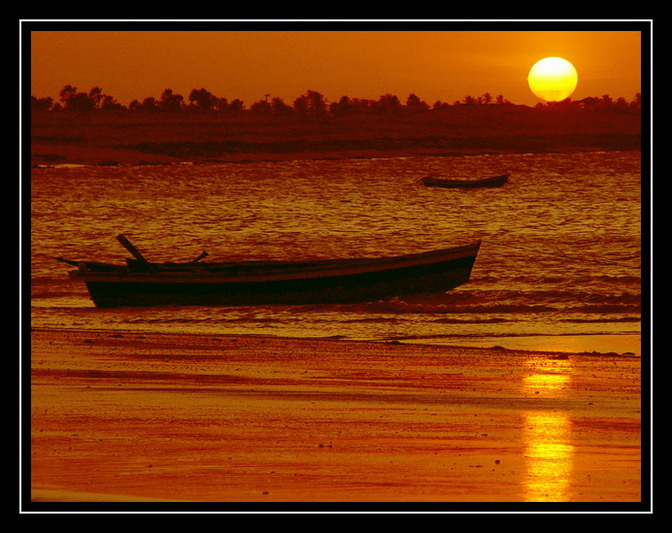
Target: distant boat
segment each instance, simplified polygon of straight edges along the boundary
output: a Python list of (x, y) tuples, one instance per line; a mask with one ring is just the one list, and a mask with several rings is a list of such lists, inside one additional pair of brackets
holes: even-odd
[(443, 179), (432, 176), (428, 176), (422, 179), (422, 181), (426, 186), (430, 186), (448, 188), (482, 188), (489, 187), (493, 188), (502, 186), (508, 182), (509, 174), (503, 174), (501, 175), (474, 180), (454, 179)]
[(180, 263), (149, 263), (122, 234), (116, 238), (134, 256), (123, 265), (86, 261), (82, 262), (55, 258), (78, 268), (69, 273), (69, 278), (84, 281), (95, 306), (103, 307), (173, 305), (239, 305), (352, 303), (381, 300), (411, 294), (445, 292), (468, 282), (481, 242), (440, 250), (393, 257), (296, 261), (199, 262), (208, 254), (204, 252), (192, 262)]

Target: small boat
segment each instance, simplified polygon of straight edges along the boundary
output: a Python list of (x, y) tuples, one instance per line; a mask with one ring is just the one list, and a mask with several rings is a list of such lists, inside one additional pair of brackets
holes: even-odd
[(101, 307), (174, 305), (290, 305), (365, 302), (412, 294), (445, 292), (468, 282), (481, 243), (394, 257), (287, 261), (200, 262), (208, 253), (203, 253), (193, 261), (181, 263), (149, 263), (123, 234), (116, 238), (134, 256), (121, 265), (88, 261), (74, 261), (61, 258), (55, 258), (77, 268), (69, 273), (70, 278), (84, 282), (95, 305)]
[(501, 175), (474, 180), (450, 179), (443, 179), (432, 176), (428, 176), (422, 179), (422, 182), (427, 186), (431, 186), (447, 188), (483, 188), (488, 187), (493, 188), (502, 186), (508, 182), (509, 174), (503, 174)]

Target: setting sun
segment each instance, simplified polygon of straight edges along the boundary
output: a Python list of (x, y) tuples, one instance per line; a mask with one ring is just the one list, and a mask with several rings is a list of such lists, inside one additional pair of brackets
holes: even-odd
[(578, 75), (574, 66), (568, 61), (559, 57), (547, 57), (534, 64), (530, 70), (528, 76), (528, 81), (531, 91), (539, 98), (546, 101), (560, 101), (569, 97), (575, 91), (578, 81)]

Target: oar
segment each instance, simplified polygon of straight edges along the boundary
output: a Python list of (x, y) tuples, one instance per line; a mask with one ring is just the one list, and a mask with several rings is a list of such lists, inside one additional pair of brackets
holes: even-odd
[(198, 262), (209, 255), (207, 252), (203, 251), (200, 255), (191, 261), (191, 263), (196, 263)]
[(155, 271), (156, 270), (155, 266), (149, 263), (135, 247), (123, 234), (118, 234), (117, 239), (135, 259), (139, 262), (146, 268), (151, 271)]

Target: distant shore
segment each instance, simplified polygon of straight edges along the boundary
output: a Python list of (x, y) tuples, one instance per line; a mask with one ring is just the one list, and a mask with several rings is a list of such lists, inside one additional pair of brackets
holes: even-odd
[(36, 166), (75, 164), (102, 165), (152, 165), (177, 163), (279, 161), (285, 160), (423, 156), (451, 156), (508, 153), (538, 153), (584, 151), (637, 150), (641, 148), (639, 113), (629, 112), (575, 110), (562, 113), (558, 111), (542, 111), (514, 106), (506, 109), (456, 109), (440, 115), (377, 117), (358, 117), (305, 121), (247, 115), (236, 117), (202, 114), (85, 113), (55, 112), (36, 114), (31, 122), (31, 165)]
[(259, 336), (204, 335), (50, 330), (34, 330), (31, 337), (31, 509), (56, 509), (65, 502), (122, 502), (133, 505), (215, 502), (229, 509), (242, 509), (247, 504), (305, 504), (348, 502), (368, 507), (397, 501), (396, 510), (403, 510), (405, 502), (449, 505), (462, 502), (592, 502), (597, 505), (618, 502), (637, 506), (641, 496), (640, 429), (641, 360), (637, 357), (452, 347), (317, 339), (293, 339)]

